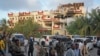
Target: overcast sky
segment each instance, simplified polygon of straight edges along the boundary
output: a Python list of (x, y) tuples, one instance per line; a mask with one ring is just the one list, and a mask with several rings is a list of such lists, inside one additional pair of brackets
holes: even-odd
[(0, 19), (5, 18), (7, 18), (7, 13), (9, 12), (13, 12), (26, 11), (30, 11), (43, 10), (47, 10), (56, 9), (59, 4), (63, 4), (77, 2), (84, 2), (85, 4), (86, 9), (88, 6), (88, 9), (94, 8), (95, 7), (100, 6), (99, 2), (100, 4), (100, 1), (96, 0), (0, 0), (1, 1), (0, 4)]

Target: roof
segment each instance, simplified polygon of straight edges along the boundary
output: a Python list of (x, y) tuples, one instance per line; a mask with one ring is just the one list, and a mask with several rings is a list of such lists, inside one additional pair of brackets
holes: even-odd
[(96, 36), (85, 36), (88, 37), (98, 37)]
[(70, 41), (72, 39), (65, 37), (67, 36), (59, 35), (55, 35), (57, 36), (53, 36), (52, 38), (57, 40), (66, 41)]
[(74, 38), (77, 39), (84, 40), (84, 41), (89, 38)]

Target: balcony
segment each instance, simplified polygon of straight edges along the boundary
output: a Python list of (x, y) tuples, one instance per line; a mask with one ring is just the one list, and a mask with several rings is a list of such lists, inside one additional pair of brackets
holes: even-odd
[(52, 22), (52, 18), (45, 18), (47, 17), (41, 19), (46, 22), (46, 21), (49, 22), (47, 21)]
[(57, 30), (62, 29), (62, 28), (61, 24), (56, 24), (56, 22), (53, 26), (53, 29)]
[(43, 15), (42, 18), (43, 21), (52, 21), (52, 18), (48, 17), (48, 15)]
[(78, 10), (73, 9), (73, 10), (70, 9), (67, 14), (82, 14), (82, 10), (78, 9)]
[(52, 24), (47, 24), (46, 22), (45, 27), (45, 28), (50, 29), (52, 28)]
[(52, 22), (43, 22), (46, 24), (52, 24)]
[(58, 22), (59, 24), (60, 20), (58, 18), (54, 18), (53, 21), (57, 23)]
[(78, 14), (82, 14), (82, 10), (75, 10), (74, 13)]
[(52, 22), (52, 19), (44, 18), (46, 19), (43, 19), (44, 22)]

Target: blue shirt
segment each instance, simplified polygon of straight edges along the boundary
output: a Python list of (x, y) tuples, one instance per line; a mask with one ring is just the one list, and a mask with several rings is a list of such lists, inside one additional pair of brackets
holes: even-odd
[(75, 56), (74, 50), (70, 49), (69, 49), (66, 54), (66, 56)]
[(80, 50), (78, 49), (76, 49), (74, 50), (75, 56), (79, 56), (80, 52)]

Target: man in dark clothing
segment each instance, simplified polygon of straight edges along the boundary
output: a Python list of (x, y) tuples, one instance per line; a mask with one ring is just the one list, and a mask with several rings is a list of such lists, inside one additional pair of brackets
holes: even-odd
[(34, 38), (32, 36), (29, 41), (29, 45), (28, 56), (30, 56), (31, 53), (31, 56), (33, 56), (34, 46)]
[(100, 56), (100, 47), (98, 47), (97, 54), (99, 56)]
[(20, 43), (18, 39), (16, 39), (14, 44), (13, 42), (12, 53), (11, 51), (12, 56), (24, 56), (24, 51), (22, 51), (20, 47)]
[(59, 56), (63, 56), (63, 46), (61, 41), (59, 41), (56, 45), (55, 50), (57, 51), (57, 55)]
[(45, 41), (42, 41), (41, 44), (44, 48), (45, 46)]

